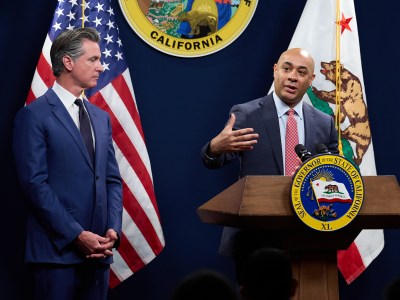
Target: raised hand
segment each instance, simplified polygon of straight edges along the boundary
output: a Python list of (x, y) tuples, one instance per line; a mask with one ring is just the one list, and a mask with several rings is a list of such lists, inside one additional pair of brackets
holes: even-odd
[(211, 140), (209, 150), (211, 156), (217, 156), (223, 153), (227, 153), (232, 152), (249, 150), (253, 149), (253, 145), (257, 143), (257, 139), (259, 135), (255, 133), (253, 128), (247, 128), (236, 130), (232, 130), (236, 120), (235, 114), (231, 114), (230, 118), (228, 122), (224, 128), (215, 138)]

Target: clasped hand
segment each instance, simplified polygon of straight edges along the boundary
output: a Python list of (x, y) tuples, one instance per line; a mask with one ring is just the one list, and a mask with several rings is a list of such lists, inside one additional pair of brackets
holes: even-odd
[(227, 124), (221, 132), (215, 138), (211, 140), (209, 149), (211, 156), (218, 156), (223, 153), (227, 153), (241, 151), (249, 150), (253, 149), (253, 145), (257, 143), (257, 138), (260, 136), (256, 133), (254, 133), (254, 128), (247, 128), (236, 130), (232, 130), (236, 120), (236, 116), (232, 113), (229, 120)]
[(82, 231), (79, 235), (75, 240), (75, 243), (79, 250), (86, 255), (86, 258), (95, 259), (99, 259), (104, 258), (108, 256), (113, 256), (112, 249), (115, 242), (118, 238), (117, 233), (113, 229), (109, 229), (104, 237), (98, 235), (92, 232), (88, 231)]

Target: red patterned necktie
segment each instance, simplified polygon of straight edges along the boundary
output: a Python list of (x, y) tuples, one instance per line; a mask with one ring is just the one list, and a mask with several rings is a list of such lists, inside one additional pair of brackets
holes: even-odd
[(285, 175), (290, 176), (296, 169), (297, 164), (298, 166), (297, 156), (294, 149), (298, 142), (298, 134), (297, 123), (294, 114), (294, 109), (290, 108), (287, 112), (288, 115), (286, 128), (285, 151)]

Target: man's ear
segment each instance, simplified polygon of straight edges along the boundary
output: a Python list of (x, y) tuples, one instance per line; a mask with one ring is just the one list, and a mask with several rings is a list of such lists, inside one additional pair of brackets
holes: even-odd
[(70, 57), (71, 56), (65, 55), (62, 60), (63, 60), (63, 63), (66, 70), (70, 71), (72, 70), (73, 62), (72, 58)]

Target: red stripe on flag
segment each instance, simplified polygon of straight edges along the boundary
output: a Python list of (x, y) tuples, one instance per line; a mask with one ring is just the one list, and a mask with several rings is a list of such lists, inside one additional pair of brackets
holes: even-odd
[(123, 203), (124, 207), (137, 226), (156, 255), (161, 252), (163, 246), (158, 237), (157, 233), (154, 228), (150, 221), (145, 212), (129, 189), (124, 182), (123, 187), (123, 197), (124, 201)]
[[(121, 257), (127, 265), (131, 270), (134, 273), (138, 271), (145, 266), (145, 264), (132, 246), (129, 241), (123, 233), (121, 233), (120, 236), (120, 244), (118, 250), (117, 250)], [(110, 271), (110, 281), (109, 286), (112, 288), (116, 286), (121, 282), (120, 280), (115, 274), (111, 268)]]
[(51, 66), (47, 61), (44, 56), (42, 52), (39, 58), (38, 64), (36, 69), (43, 82), (45, 83), (48, 88), (51, 87), (56, 79), (56, 78), (53, 74)]
[(125, 105), (126, 108), (130, 114), (137, 128), (141, 135), (143, 140), (145, 140), (139, 116), (139, 114), (135, 105), (135, 100), (134, 102), (133, 96), (130, 92), (129, 88), (122, 74), (118, 76), (112, 81), (112, 84), (122, 100)]
[(115, 142), (139, 178), (147, 193), (149, 197), (158, 216), (159, 214), (156, 202), (155, 197), (152, 180), (149, 174), (136, 149), (112, 111), (102, 96), (98, 91), (91, 98), (90, 96), (90, 101), (109, 113), (113, 130), (113, 138)]
[(110, 270), (110, 274), (109, 287), (112, 288), (113, 288), (120, 284), (121, 282), (111, 269)]
[(334, 198), (328, 198), (320, 197), (322, 198), (318, 198), (318, 202), (321, 203), (333, 203), (337, 202), (342, 203), (352, 203), (352, 200), (350, 199)]
[(36, 97), (33, 92), (32, 89), (33, 88), (30, 88), (26, 101), (26, 105), (30, 104), (32, 101), (36, 99)]
[(126, 236), (125, 236), (122, 232), (120, 237), (121, 241), (118, 251), (121, 256), (129, 267), (134, 273), (139, 270), (143, 267), (145, 266), (145, 264), (137, 253), (135, 249), (130, 243)]
[(359, 276), (366, 268), (363, 261), (359, 251), (354, 241), (347, 250), (341, 250), (337, 251), (337, 255), (338, 267), (342, 274), (348, 285)]

